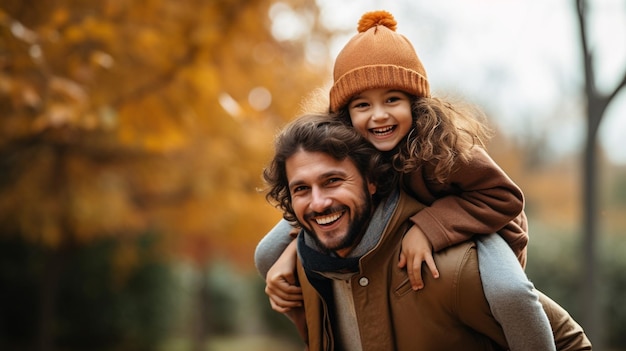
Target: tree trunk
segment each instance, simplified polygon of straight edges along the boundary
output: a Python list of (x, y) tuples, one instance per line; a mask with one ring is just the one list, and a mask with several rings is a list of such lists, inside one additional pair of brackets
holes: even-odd
[(583, 180), (583, 206), (584, 210), (583, 219), (583, 258), (582, 262), (583, 268), (582, 295), (583, 317), (582, 321), (585, 331), (592, 342), (597, 340), (598, 306), (596, 292), (597, 283), (596, 271), (597, 211), (597, 160), (596, 156), (597, 148), (597, 134), (592, 129), (594, 128), (588, 128), (584, 157), (583, 168), (584, 179)]
[(50, 351), (54, 350), (54, 329), (56, 318), (57, 296), (58, 296), (59, 282), (65, 259), (65, 250), (57, 248), (53, 249), (44, 249), (44, 265), (41, 278), (41, 284), (39, 293), (40, 309), (38, 333), (36, 344), (37, 351)]
[(210, 302), (208, 287), (207, 276), (208, 273), (206, 268), (200, 268), (198, 271), (197, 287), (195, 297), (192, 302), (193, 324), (192, 328), (193, 332), (192, 341), (192, 351), (201, 351), (205, 350), (209, 332), (208, 318), (209, 314)]

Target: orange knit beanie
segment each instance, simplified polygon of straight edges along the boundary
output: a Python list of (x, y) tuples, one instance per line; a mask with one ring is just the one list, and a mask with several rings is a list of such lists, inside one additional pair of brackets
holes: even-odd
[(377, 88), (385, 88), (401, 90), (419, 97), (430, 97), (430, 92), (426, 72), (412, 45), (406, 37), (395, 32), (397, 23), (391, 14), (385, 11), (374, 11), (363, 14), (358, 24), (358, 33), (346, 45), (338, 55), (334, 67), (334, 83), (330, 91), (330, 112), (336, 112), (347, 104), (354, 95), (368, 89)]

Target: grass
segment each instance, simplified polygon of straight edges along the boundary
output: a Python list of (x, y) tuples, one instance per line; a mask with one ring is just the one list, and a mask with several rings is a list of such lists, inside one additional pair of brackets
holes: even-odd
[[(241, 335), (239, 336), (214, 336), (207, 342), (203, 351), (235, 351), (244, 350), (267, 351), (300, 351), (304, 350), (304, 346), (299, 345), (295, 345), (291, 342), (268, 336), (258, 335)], [(160, 347), (158, 351), (187, 351), (192, 350), (191, 340), (181, 338), (179, 339), (171, 339)]]

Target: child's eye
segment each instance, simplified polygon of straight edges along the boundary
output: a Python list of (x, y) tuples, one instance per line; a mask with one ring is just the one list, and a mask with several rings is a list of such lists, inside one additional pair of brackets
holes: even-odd
[(360, 109), (365, 108), (369, 106), (369, 104), (365, 102), (355, 102), (354, 104), (353, 102), (352, 108), (356, 109)]
[(409, 96), (404, 93), (400, 91), (391, 91), (386, 97), (386, 102), (388, 103), (392, 103), (400, 101), (404, 101), (409, 100)]

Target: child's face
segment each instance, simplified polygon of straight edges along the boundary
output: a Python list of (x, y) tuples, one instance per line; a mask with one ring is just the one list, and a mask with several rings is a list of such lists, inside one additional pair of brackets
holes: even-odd
[(348, 109), (353, 127), (380, 151), (388, 151), (393, 149), (409, 132), (412, 127), (411, 101), (409, 95), (401, 91), (384, 89), (369, 89), (358, 94), (349, 102)]

